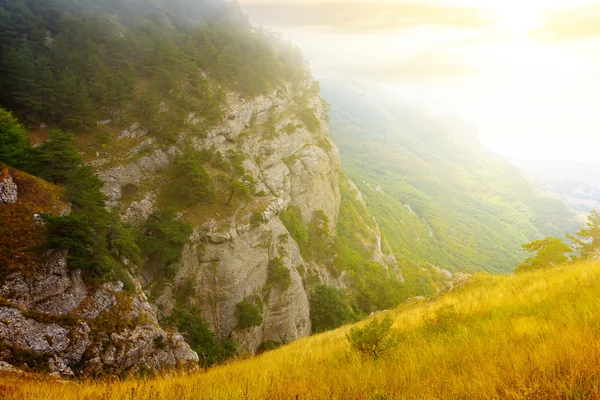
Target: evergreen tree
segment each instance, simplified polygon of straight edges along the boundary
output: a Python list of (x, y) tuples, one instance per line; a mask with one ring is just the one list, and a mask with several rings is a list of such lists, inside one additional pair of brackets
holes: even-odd
[(30, 150), (28, 171), (48, 181), (58, 184), (64, 184), (68, 183), (70, 176), (79, 168), (83, 165), (83, 160), (74, 143), (75, 138), (72, 134), (58, 130), (50, 130), (50, 140), (38, 147)]
[(4, 163), (10, 166), (19, 167), (23, 164), (26, 152), (29, 147), (28, 139), (24, 127), (15, 119), (11, 113), (0, 107), (0, 162)]
[(170, 200), (175, 204), (181, 207), (187, 207), (204, 202), (212, 202), (215, 198), (215, 194), (214, 183), (209, 175), (202, 165), (199, 153), (191, 148), (186, 148), (181, 156), (177, 159), (176, 164), (173, 170), (170, 184), (168, 185), (167, 192)]
[(575, 235), (567, 235), (568, 238), (572, 240), (574, 249), (577, 254), (576, 260), (596, 260), (600, 255), (600, 213), (593, 209), (589, 216), (585, 226)]
[(556, 267), (569, 261), (567, 254), (572, 252), (572, 249), (561, 240), (561, 239), (553, 237), (546, 237), (545, 239), (536, 241), (523, 245), (523, 249), (530, 253), (535, 253), (535, 255), (529, 258), (522, 264), (517, 267), (516, 272), (523, 272), (540, 269)]

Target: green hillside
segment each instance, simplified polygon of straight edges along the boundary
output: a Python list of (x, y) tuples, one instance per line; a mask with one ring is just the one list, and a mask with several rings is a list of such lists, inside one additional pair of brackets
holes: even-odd
[(496, 273), (509, 272), (523, 260), (521, 245), (533, 239), (548, 235), (560, 236), (576, 228), (574, 216), (560, 200), (545, 195), (523, 177), (517, 169), (498, 156), (484, 149), (477, 141), (471, 127), (451, 119), (432, 118), (406, 106), (392, 104), (381, 94), (370, 96), (340, 84), (326, 82), (322, 85), (324, 97), (331, 103), (331, 136), (340, 148), (343, 167), (361, 190), (370, 209), (376, 218), (397, 257), (404, 262), (405, 271), (410, 271), (413, 264), (427, 262), (448, 270), (485, 271)]

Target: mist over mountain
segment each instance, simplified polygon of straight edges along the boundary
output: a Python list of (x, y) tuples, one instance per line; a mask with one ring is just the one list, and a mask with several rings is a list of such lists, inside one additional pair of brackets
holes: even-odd
[(476, 140), (476, 130), (459, 119), (450, 117), (436, 118), (396, 100), (392, 101), (382, 93), (354, 89), (351, 85), (326, 80), (322, 85), (324, 97), (331, 103), (331, 136), (340, 149), (343, 166), (362, 191), (368, 206), (373, 211), (396, 254), (400, 254), (400, 259), (415, 262), (428, 262), (452, 270), (507, 272), (522, 261), (521, 244), (546, 235), (562, 236), (566, 232), (574, 231), (577, 226), (573, 213), (553, 195), (544, 193), (526, 179), (520, 171), (501, 157), (483, 148)]
[[(508, 78), (486, 81), (465, 54), (438, 54), (427, 46), (460, 39), (473, 55), (503, 48), (508, 31), (516, 48), (529, 49), (520, 32), (538, 24), (531, 2), (520, 4), (516, 14), (511, 2), (480, 8), (450, 0), (448, 6), (397, 2), (332, 3), (259, 0), (240, 3), (268, 20), (299, 26), (299, 30), (328, 29), (338, 40), (352, 34), (360, 42), (320, 42), (330, 60), (343, 53), (361, 65), (337, 58), (330, 71), (342, 65), (374, 79), (344, 80), (344, 74), (317, 82), (308, 66), (316, 59), (276, 32), (252, 25), (235, 0), (0, 0), (0, 399), (343, 399), (386, 400), (412, 398), (596, 398), (600, 392), (599, 367), (600, 212), (600, 166), (578, 163), (509, 161), (482, 146), (480, 124), (460, 118), (453, 106), (417, 101), (413, 89), (435, 88), (447, 79), (473, 78), (444, 87), (453, 96), (487, 93)], [(504, 118), (503, 107), (518, 100), (532, 108), (531, 96), (513, 96), (514, 81), (493, 109), (477, 102), (476, 114), (500, 132), (494, 121), (526, 124), (509, 133), (518, 135), (543, 107), (520, 119)], [(472, 34), (485, 34), (481, 41), (473, 54)], [(369, 59), (367, 48), (375, 45), (381, 59)], [(403, 60), (402, 45), (419, 53)], [(506, 136), (493, 136), (505, 146), (517, 143)], [(408, 31), (422, 40), (405, 40)], [(408, 85), (389, 84), (392, 77)]]

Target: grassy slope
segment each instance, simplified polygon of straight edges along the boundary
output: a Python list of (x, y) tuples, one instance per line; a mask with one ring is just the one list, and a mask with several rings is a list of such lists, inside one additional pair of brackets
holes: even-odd
[(600, 393), (600, 262), (508, 277), (476, 276), (471, 284), (431, 301), (403, 305), (390, 313), (395, 319), (395, 328), (403, 333), (403, 342), (389, 358), (375, 361), (361, 359), (348, 351), (345, 335), (348, 327), (299, 341), (253, 359), (237, 362), (194, 375), (155, 380), (131, 380), (113, 383), (58, 384), (53, 382), (5, 377), (0, 378), (0, 398), (41, 399), (131, 399), (399, 399), (403, 398), (444, 399), (597, 398)]
[(16, 203), (11, 205), (0, 205), (0, 273), (9, 274), (12, 270), (26, 267), (34, 271), (39, 261), (39, 257), (46, 249), (43, 225), (36, 222), (34, 218), (34, 214), (48, 213), (54, 215), (58, 215), (68, 207), (64, 197), (64, 189), (38, 178), (17, 170), (9, 169), (9, 173), (18, 187), (18, 199)]

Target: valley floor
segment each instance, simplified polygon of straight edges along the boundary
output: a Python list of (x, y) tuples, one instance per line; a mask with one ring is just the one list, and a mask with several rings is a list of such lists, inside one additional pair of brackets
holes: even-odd
[(0, 399), (62, 399), (66, 400), (119, 399), (360, 399), (368, 400), (405, 399), (569, 399), (600, 398), (600, 262), (512, 276), (475, 276), (471, 284), (433, 300), (412, 302), (389, 312), (402, 336), (401, 344), (386, 359), (372, 360), (362, 359), (350, 351), (345, 336), (350, 327), (297, 341), (288, 346), (252, 359), (242, 360), (201, 373), (178, 377), (104, 382), (64, 383), (38, 378), (0, 377)]

